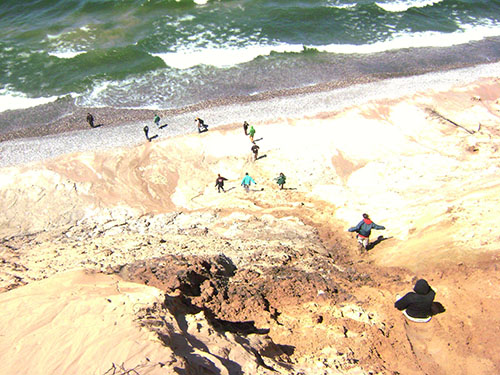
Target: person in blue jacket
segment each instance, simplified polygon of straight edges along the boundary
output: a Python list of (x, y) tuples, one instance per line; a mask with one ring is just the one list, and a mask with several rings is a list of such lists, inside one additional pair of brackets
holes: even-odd
[(250, 175), (249, 177), (248, 171), (243, 178), (241, 182), (241, 184), (248, 193), (249, 189), (249, 188), (252, 182), (255, 184), (257, 184), (253, 179)]
[(376, 224), (370, 219), (368, 214), (364, 213), (363, 216), (363, 220), (358, 223), (357, 226), (348, 229), (349, 232), (356, 232), (357, 234), (356, 238), (361, 246), (361, 250), (366, 250), (368, 246), (369, 242), (369, 238), (372, 229), (380, 230), (384, 230), (386, 227)]

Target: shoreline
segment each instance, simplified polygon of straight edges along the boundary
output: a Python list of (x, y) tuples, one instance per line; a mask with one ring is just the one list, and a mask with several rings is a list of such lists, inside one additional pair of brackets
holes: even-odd
[[(97, 108), (93, 109), (79, 108), (79, 112), (64, 119), (73, 121), (74, 127), (68, 127), (60, 123), (55, 126), (25, 129), (21, 131), (8, 133), (17, 136), (9, 139), (0, 139), (0, 168), (40, 161), (71, 153), (107, 149), (117, 147), (131, 147), (145, 142), (143, 127), (148, 124), (151, 136), (158, 134), (157, 142), (163, 138), (192, 133), (195, 129), (193, 119), (199, 115), (212, 128), (241, 123), (245, 120), (252, 124), (256, 124), (275, 120), (281, 118), (298, 118), (315, 116), (322, 113), (331, 113), (374, 100), (392, 99), (427, 90), (440, 91), (457, 85), (470, 83), (482, 78), (500, 76), (500, 62), (468, 67), (386, 79), (370, 77), (365, 77), (369, 82), (349, 84), (342, 82), (335, 82), (287, 90), (281, 90), (243, 97), (226, 98), (204, 102), (182, 108), (167, 110)], [(95, 115), (97, 124), (105, 123), (102, 127), (90, 129), (85, 121), (85, 115), (89, 110)], [(162, 117), (161, 124), (170, 124), (162, 129), (157, 129), (152, 120), (155, 112)], [(114, 121), (104, 121), (110, 118)]]

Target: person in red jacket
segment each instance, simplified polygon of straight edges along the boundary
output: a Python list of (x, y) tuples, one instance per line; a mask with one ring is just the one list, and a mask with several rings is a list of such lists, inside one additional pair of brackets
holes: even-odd
[(356, 232), (357, 234), (356, 238), (361, 246), (361, 250), (366, 250), (369, 244), (369, 238), (372, 229), (380, 230), (384, 230), (386, 227), (376, 224), (370, 219), (368, 214), (364, 213), (363, 216), (363, 220), (358, 223), (357, 226), (348, 229), (349, 232)]

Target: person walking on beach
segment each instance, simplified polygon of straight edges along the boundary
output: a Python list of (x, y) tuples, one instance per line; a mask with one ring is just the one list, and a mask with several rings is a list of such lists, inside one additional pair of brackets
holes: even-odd
[(429, 322), (433, 314), (433, 302), (436, 294), (425, 279), (419, 279), (413, 288), (414, 292), (410, 292), (395, 302), (395, 306), (398, 310), (403, 311), (403, 313), (409, 320), (417, 322)]
[(280, 190), (282, 190), (284, 185), (286, 182), (286, 176), (282, 173), (280, 173), (278, 177), (275, 180), (280, 187)]
[(197, 117), (196, 119), (195, 117), (195, 125), (196, 125), (198, 129), (198, 133), (201, 133), (208, 130), (208, 127), (201, 118)]
[(228, 180), (227, 179), (219, 174), (218, 175), (218, 176), (215, 183), (215, 187), (219, 188), (218, 189), (218, 193), (220, 193), (221, 189), (224, 193), (226, 192), (224, 188), (224, 181)]
[(146, 138), (149, 142), (151, 142), (151, 138), (149, 136), (149, 128), (148, 126), (144, 126), (144, 128), (143, 128)]
[(252, 143), (254, 142), (254, 136), (256, 132), (253, 126), (254, 125), (250, 126), (249, 132), (249, 136)]
[(253, 144), (251, 148), (252, 153), (253, 152), (254, 156), (254, 160), (255, 162), (258, 158), (259, 146), (254, 143), (256, 142), (253, 142)]
[(94, 122), (94, 118), (92, 114), (90, 113), (88, 113), (86, 119), (90, 126), (93, 128), (95, 127)]
[(157, 126), (158, 127), (160, 127), (160, 116), (156, 114), (155, 113), (154, 122)]
[(249, 188), (251, 184), (252, 183), (257, 184), (254, 179), (250, 176), (249, 177), (248, 171), (243, 178), (241, 182), (241, 186), (243, 186), (247, 193), (248, 191), (249, 193)]
[(249, 125), (247, 121), (244, 121), (243, 126), (244, 131), (245, 135), (248, 135), (248, 129)]
[(369, 242), (369, 238), (372, 229), (381, 230), (385, 230), (385, 227), (376, 224), (370, 219), (368, 214), (364, 213), (363, 218), (356, 226), (348, 229), (349, 232), (356, 232), (357, 236), (356, 237), (360, 245), (361, 252), (367, 249)]

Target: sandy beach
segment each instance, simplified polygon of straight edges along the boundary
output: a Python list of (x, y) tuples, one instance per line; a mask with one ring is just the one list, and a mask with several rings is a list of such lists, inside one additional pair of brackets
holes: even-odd
[[(373, 100), (391, 100), (399, 97), (432, 90), (445, 90), (459, 83), (467, 84), (483, 77), (497, 76), (500, 69), (500, 63), (496, 63), (440, 72), (436, 72), (415, 76), (375, 81), (361, 84), (353, 84), (341, 88), (324, 85), (307, 87), (300, 89), (260, 94), (253, 97), (238, 98), (202, 103), (195, 106), (166, 111), (114, 109), (110, 108), (81, 109), (71, 116), (57, 121), (52, 125), (41, 128), (30, 128), (21, 132), (13, 131), (4, 135), (0, 144), (1, 157), (0, 166), (23, 164), (55, 157), (62, 154), (104, 149), (113, 147), (138, 145), (145, 141), (143, 127), (149, 125), (152, 135), (158, 134), (160, 139), (185, 134), (189, 134), (195, 131), (194, 118), (201, 117), (212, 128), (230, 125), (240, 125), (246, 120), (254, 124), (269, 123), (279, 119), (309, 117), (324, 113), (331, 113), (358, 106)], [(90, 129), (85, 120), (87, 111), (91, 111), (96, 116), (96, 123), (105, 125), (96, 129)], [(154, 126), (153, 119), (156, 112), (162, 117), (161, 125), (169, 125), (159, 130)]]
[[(162, 129), (155, 129), (151, 111), (123, 112), (128, 119), (89, 130), (82, 117), (74, 127), (56, 126), (44, 136), (36, 134), (15, 135), (0, 143), (0, 299), (3, 307), (0, 330), (0, 374), (32, 373), (37, 374), (212, 374), (491, 374), (500, 372), (498, 307), (500, 297), (495, 209), (500, 191), (500, 63), (424, 75), (376, 81), (328, 90), (312, 88), (285, 95), (182, 109), (178, 113), (160, 112)], [(409, 292), (418, 278), (426, 278), (444, 309), (426, 324), (409, 322), (394, 306), (395, 296)], [(387, 229), (373, 232), (368, 252), (360, 252), (354, 235), (346, 230), (359, 222), (364, 211)], [(245, 120), (255, 127), (260, 159), (252, 160), (251, 143), (241, 127)], [(246, 171), (257, 181), (247, 194), (240, 183)], [(197, 134), (193, 120), (199, 115), (209, 126), (208, 132)], [(213, 187), (218, 173), (227, 178), (224, 194)], [(288, 178), (282, 191), (274, 180), (282, 171)], [(157, 138), (148, 143), (142, 130), (146, 124)], [(96, 122), (112, 113), (103, 109)]]

